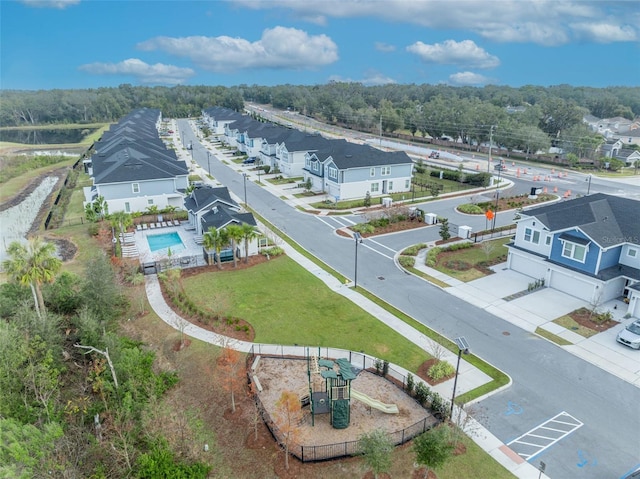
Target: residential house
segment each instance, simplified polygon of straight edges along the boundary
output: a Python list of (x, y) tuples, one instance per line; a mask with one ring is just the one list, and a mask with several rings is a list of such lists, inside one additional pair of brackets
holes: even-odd
[(276, 145), (275, 152), (275, 167), (284, 175), (290, 177), (296, 177), (303, 176), (306, 160), (306, 155), (327, 147), (332, 141), (325, 138), (318, 134), (311, 134), (292, 129), (284, 129), (289, 133)]
[(597, 305), (616, 298), (623, 298), (628, 304), (628, 312), (631, 316), (640, 317), (640, 201), (628, 198), (607, 195), (601, 193), (537, 207), (524, 211), (518, 221), (515, 239), (508, 245), (509, 251), (507, 264), (510, 269), (520, 272), (534, 279), (543, 279), (546, 286), (566, 293)]
[(308, 153), (305, 157), (304, 181), (311, 180), (312, 190), (317, 191), (323, 191), (337, 200), (345, 200), (365, 197), (368, 192), (372, 196), (377, 196), (411, 191), (411, 182), (413, 167), (413, 161), (404, 151), (386, 152), (375, 148), (369, 145), (362, 145), (341, 140), (331, 140), (322, 148), (317, 151)]
[(166, 148), (158, 133), (161, 117), (159, 110), (149, 109), (141, 109), (133, 112), (103, 134), (102, 138), (94, 144), (94, 151), (85, 166), (92, 179), (92, 186), (84, 188), (85, 204), (90, 203), (100, 196), (104, 197), (108, 207), (108, 211), (143, 212), (151, 206), (161, 210), (168, 207), (182, 208), (184, 192), (188, 186), (188, 169), (185, 162), (178, 159), (174, 151)]
[[(196, 236), (203, 236), (211, 226), (221, 230), (231, 224), (250, 224), (256, 228), (257, 224), (252, 213), (242, 212), (239, 206), (231, 197), (227, 187), (218, 187), (202, 186), (194, 189), (184, 200), (184, 208), (188, 211), (189, 221), (189, 228), (194, 229)], [(249, 256), (257, 254), (260, 238), (255, 238), (249, 242), (248, 251), (245, 251), (245, 243), (238, 244), (239, 256)]]
[(244, 115), (231, 109), (217, 106), (209, 108), (202, 111), (202, 116), (204, 121), (211, 131), (213, 135), (223, 135), (227, 126), (237, 120), (245, 117)]

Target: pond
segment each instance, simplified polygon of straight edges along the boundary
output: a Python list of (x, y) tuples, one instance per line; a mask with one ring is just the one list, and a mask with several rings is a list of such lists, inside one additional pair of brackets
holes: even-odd
[(0, 141), (32, 145), (37, 144), (71, 144), (81, 142), (86, 135), (93, 133), (96, 129), (85, 128), (58, 129), (0, 129)]

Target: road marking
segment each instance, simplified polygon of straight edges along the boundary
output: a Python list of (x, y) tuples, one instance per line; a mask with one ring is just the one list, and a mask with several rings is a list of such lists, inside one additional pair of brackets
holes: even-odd
[(504, 414), (507, 416), (512, 415), (519, 415), (523, 413), (523, 408), (519, 405), (518, 404), (511, 401), (508, 401), (507, 406), (507, 410)]
[(518, 437), (506, 444), (515, 452), (526, 460), (529, 461), (556, 443), (584, 425), (580, 420), (563, 411), (545, 422)]
[(329, 221), (325, 221), (322, 217), (315, 215), (317, 216), (313, 216), (317, 219), (332, 229), (336, 230), (336, 227), (328, 222)]
[[(366, 244), (370, 242), (370, 240), (367, 240), (367, 243), (363, 243), (359, 245), (362, 247), (365, 247), (374, 252), (388, 259), (393, 260), (393, 257), (385, 254), (372, 247), (368, 244)], [(383, 246), (385, 245), (380, 245)]]
[(387, 246), (372, 239), (367, 239), (366, 241), (370, 243), (373, 243), (387, 249), (395, 254), (396, 252), (397, 251)]
[(579, 450), (576, 452), (578, 453), (579, 461), (576, 465), (581, 468), (582, 468), (587, 465), (592, 466), (594, 466), (598, 464), (597, 459), (590, 459), (588, 454), (585, 451)]

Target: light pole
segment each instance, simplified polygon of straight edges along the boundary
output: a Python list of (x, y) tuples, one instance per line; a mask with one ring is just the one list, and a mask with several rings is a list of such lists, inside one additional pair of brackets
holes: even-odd
[(245, 208), (247, 205), (247, 195), (246, 184), (247, 176), (249, 176), (245, 173), (243, 173), (244, 185), (244, 198)]
[(591, 184), (592, 175), (590, 174), (589, 174), (587, 179), (584, 181), (588, 181), (588, 185), (587, 196), (590, 194), (590, 190)]
[(469, 354), (469, 345), (467, 341), (464, 337), (457, 337), (454, 341), (459, 349), (455, 376), (451, 404), (450, 418), (453, 419), (454, 403), (455, 399), (457, 383), (461, 358), (462, 353)]
[(354, 289), (358, 288), (357, 287), (357, 279), (358, 257), (358, 246), (363, 240), (361, 234), (357, 232), (354, 233), (355, 247), (355, 262), (354, 283)]
[(209, 176), (211, 176), (210, 165), (210, 153), (207, 149), (208, 168), (208, 172)]
[(496, 230), (495, 229), (495, 224), (497, 215), (499, 198), (501, 175), (502, 168), (502, 164), (500, 162), (500, 167), (498, 171), (498, 181), (496, 189), (496, 197), (495, 208), (492, 226), (492, 231)]

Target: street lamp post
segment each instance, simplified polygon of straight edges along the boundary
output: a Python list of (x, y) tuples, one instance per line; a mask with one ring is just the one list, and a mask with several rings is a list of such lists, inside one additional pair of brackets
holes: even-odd
[(243, 173), (244, 185), (244, 201), (246, 207), (247, 205), (247, 197), (246, 182), (248, 175), (245, 173)]
[(588, 181), (588, 185), (587, 196), (590, 194), (590, 190), (591, 184), (592, 175), (590, 174), (589, 174), (587, 179), (584, 181)]
[(492, 226), (492, 231), (496, 230), (495, 229), (495, 226), (498, 208), (500, 188), (502, 166), (502, 165), (501, 163), (498, 172), (498, 180), (496, 190), (496, 199), (495, 204), (493, 221)]
[(207, 149), (208, 168), (208, 172), (209, 176), (211, 176), (210, 163), (210, 153)]
[(355, 247), (355, 261), (354, 282), (354, 289), (358, 288), (357, 287), (357, 279), (358, 257), (358, 246), (363, 240), (361, 234), (357, 232), (354, 233)]
[(470, 347), (467, 341), (464, 337), (459, 337), (454, 340), (459, 350), (458, 352), (458, 356), (452, 396), (451, 405), (450, 418), (453, 419), (454, 404), (456, 393), (457, 381), (458, 377), (461, 358), (462, 353), (469, 354), (469, 349)]

